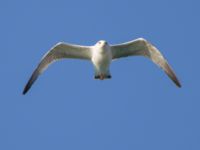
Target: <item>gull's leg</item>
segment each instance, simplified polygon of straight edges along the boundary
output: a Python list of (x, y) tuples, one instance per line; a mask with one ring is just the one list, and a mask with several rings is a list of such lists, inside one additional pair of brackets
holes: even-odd
[(106, 78), (111, 79), (112, 77), (110, 74), (106, 76)]
[(96, 66), (94, 64), (94, 70), (95, 72), (94, 79), (99, 79), (100, 77), (99, 72)]
[(105, 75), (104, 74), (100, 74), (100, 80), (104, 80), (105, 79)]
[(101, 77), (99, 75), (95, 75), (94, 78), (95, 79), (99, 79)]
[(108, 79), (112, 78), (112, 77), (108, 68), (106, 75), (107, 80)]

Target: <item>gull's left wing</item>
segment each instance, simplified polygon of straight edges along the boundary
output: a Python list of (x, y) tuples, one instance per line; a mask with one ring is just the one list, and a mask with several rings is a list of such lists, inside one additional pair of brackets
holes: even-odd
[(159, 50), (150, 43), (144, 39), (142, 38), (140, 38), (129, 42), (117, 45), (112, 45), (111, 47), (112, 55), (112, 59), (117, 59), (122, 57), (135, 56), (144, 56), (150, 59), (156, 64), (164, 70), (165, 72), (178, 87), (181, 87), (181, 85), (179, 81), (171, 67), (169, 65), (167, 61), (163, 56)]
[(41, 73), (52, 63), (57, 60), (63, 59), (66, 58), (82, 59), (89, 60), (91, 59), (91, 48), (90, 46), (86, 46), (74, 45), (61, 42), (57, 44), (52, 48), (45, 54), (30, 78), (24, 89), (23, 94), (27, 94), (25, 93), (30, 89), (32, 85)]

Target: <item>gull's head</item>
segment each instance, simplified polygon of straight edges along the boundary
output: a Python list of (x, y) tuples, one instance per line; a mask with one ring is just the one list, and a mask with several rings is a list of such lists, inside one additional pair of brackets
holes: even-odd
[(96, 45), (96, 46), (101, 47), (106, 47), (108, 44), (105, 40), (101, 40), (97, 42)]

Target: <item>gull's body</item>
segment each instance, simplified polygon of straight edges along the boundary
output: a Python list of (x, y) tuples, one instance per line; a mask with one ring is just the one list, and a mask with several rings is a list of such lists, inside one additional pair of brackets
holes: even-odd
[(56, 60), (67, 58), (70, 58), (87, 60), (91, 61), (94, 66), (95, 72), (95, 79), (99, 79), (102, 80), (107, 78), (111, 78), (110, 69), (109, 71), (110, 65), (112, 60), (129, 56), (144, 56), (150, 59), (156, 64), (164, 70), (165, 72), (179, 88), (181, 85), (178, 79), (173, 71), (157, 48), (156, 48), (151, 44), (143, 38), (140, 38), (135, 40), (117, 45), (110, 45), (105, 41), (102, 40), (98, 42), (93, 46), (84, 46), (69, 44), (61, 42), (57, 44), (44, 55), (41, 61), (38, 66), (33, 73), (31, 77), (25, 87), (23, 93), (24, 94), (28, 91), (34, 82), (38, 77), (49, 65), (50, 64)]
[(107, 43), (107, 42), (102, 40), (100, 41), (95, 45), (93, 49), (92, 54), (91, 60), (94, 66), (95, 72), (95, 78), (98, 79), (98, 78), (102, 80), (105, 78), (111, 78), (110, 72), (109, 71), (109, 67), (112, 59), (112, 55), (111, 48)]

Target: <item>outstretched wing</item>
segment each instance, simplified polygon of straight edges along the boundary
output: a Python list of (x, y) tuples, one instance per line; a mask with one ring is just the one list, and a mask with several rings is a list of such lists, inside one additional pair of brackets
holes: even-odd
[(141, 38), (125, 43), (111, 46), (112, 54), (112, 59), (116, 59), (118, 58), (137, 55), (142, 56), (148, 57), (150, 59), (156, 64), (164, 70), (165, 72), (178, 87), (181, 87), (181, 85), (179, 81), (171, 67), (170, 67), (168, 63), (159, 50), (150, 43), (144, 39), (142, 38)]
[(35, 70), (29, 80), (24, 89), (23, 94), (27, 94), (25, 93), (30, 89), (32, 85), (41, 73), (53, 62), (60, 59), (68, 58), (83, 59), (90, 60), (91, 58), (91, 48), (88, 46), (82, 46), (69, 44), (60, 42), (60, 43), (57, 44), (52, 48), (45, 54)]

